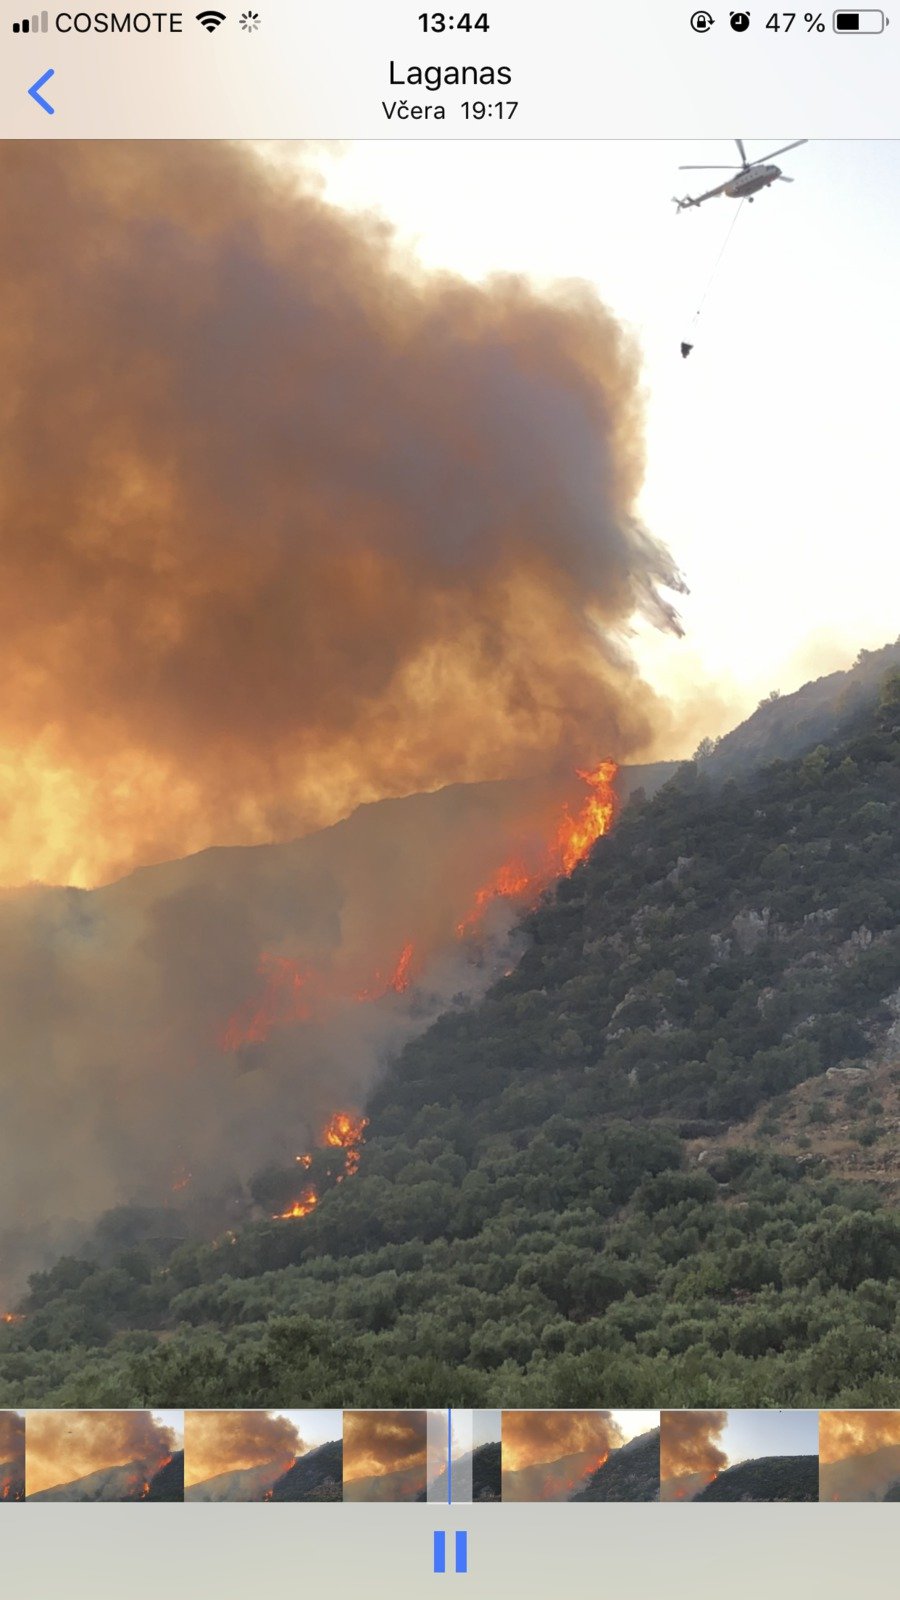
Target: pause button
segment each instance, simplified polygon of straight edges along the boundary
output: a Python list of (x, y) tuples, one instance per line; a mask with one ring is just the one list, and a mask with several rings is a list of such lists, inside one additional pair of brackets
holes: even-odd
[[(454, 1554), (455, 1560), (454, 1571), (458, 1574), (466, 1574), (468, 1569), (467, 1531), (456, 1530), (454, 1540)], [(447, 1570), (447, 1535), (442, 1529), (434, 1532), (434, 1572), (444, 1574)]]

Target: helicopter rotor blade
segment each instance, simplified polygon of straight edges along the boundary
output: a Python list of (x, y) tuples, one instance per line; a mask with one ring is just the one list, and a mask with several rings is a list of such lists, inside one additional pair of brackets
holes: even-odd
[(758, 158), (753, 164), (756, 165), (772, 159), (777, 156), (805, 144), (809, 141), (805, 139), (800, 139), (773, 151), (762, 157)]
[(678, 170), (718, 170), (739, 171), (740, 169), (732, 165), (718, 164), (710, 164), (698, 165), (690, 164), (680, 166)]
[(746, 168), (749, 164), (746, 155), (744, 144), (741, 139), (736, 139), (735, 142), (737, 146), (742, 165)]

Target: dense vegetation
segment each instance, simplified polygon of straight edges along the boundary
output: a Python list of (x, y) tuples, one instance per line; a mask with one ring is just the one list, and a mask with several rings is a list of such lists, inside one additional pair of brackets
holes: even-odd
[(770, 1132), (791, 1089), (812, 1077), (857, 1120), (860, 1139), (890, 1146), (892, 1131), (864, 1084), (823, 1075), (885, 1053), (900, 991), (900, 675), (834, 744), (732, 781), (718, 782), (703, 759), (685, 765), (649, 803), (637, 796), (590, 859), (526, 920), (527, 948), (517, 968), (478, 1004), (450, 1011), (400, 1055), (376, 1093), (361, 1168), (300, 1222), (259, 1221), (213, 1243), (165, 1245), (149, 1237), (138, 1213), (117, 1213), (92, 1257), (65, 1259), (32, 1279), (26, 1321), (0, 1333), (0, 1405), (230, 1405), (879, 1406), (895, 1404), (900, 1223), (877, 1187), (838, 1181), (821, 1157), (780, 1154), (762, 1134), (736, 1138), (730, 1130), (764, 1107)]
[(817, 1455), (777, 1456), (744, 1461), (720, 1474), (694, 1498), (699, 1501), (814, 1501), (819, 1501), (819, 1464)]

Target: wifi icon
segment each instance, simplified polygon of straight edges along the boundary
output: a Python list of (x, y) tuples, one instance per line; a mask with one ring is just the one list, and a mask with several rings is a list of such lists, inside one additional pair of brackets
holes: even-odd
[(196, 20), (210, 33), (214, 32), (226, 19), (225, 13), (216, 10), (208, 9), (197, 14)]

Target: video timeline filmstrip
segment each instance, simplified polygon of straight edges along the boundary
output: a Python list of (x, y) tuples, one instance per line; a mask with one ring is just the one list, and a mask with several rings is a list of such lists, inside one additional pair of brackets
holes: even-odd
[(900, 1411), (730, 1410), (280, 1410), (0, 1411), (0, 1502), (293, 1503), (401, 1503), (440, 1506), (500, 1503), (781, 1502), (900, 1501)]

